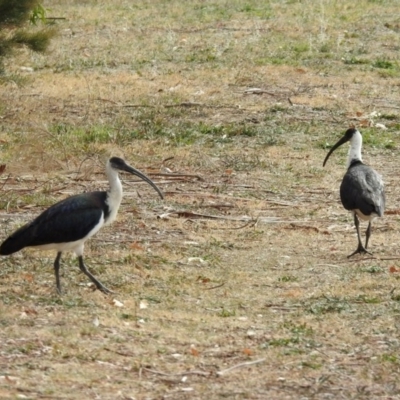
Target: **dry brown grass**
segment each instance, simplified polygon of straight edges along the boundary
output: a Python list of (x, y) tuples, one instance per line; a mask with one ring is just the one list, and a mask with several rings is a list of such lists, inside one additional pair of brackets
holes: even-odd
[[(400, 367), (398, 271), (399, 255), (397, 162), (399, 101), (398, 22), (396, 1), (192, 1), (113, 1), (45, 2), (52, 16), (66, 17), (50, 53), (41, 57), (24, 51), (7, 63), (15, 78), (2, 86), (0, 148), (7, 167), (1, 178), (2, 237), (49, 205), (69, 194), (106, 187), (103, 162), (109, 154), (121, 155), (154, 178), (167, 195), (164, 202), (158, 201), (151, 189), (124, 176), (125, 195), (118, 220), (86, 245), (87, 264), (103, 283), (119, 293), (109, 298), (91, 289), (73, 257), (65, 256), (62, 266), (65, 295), (57, 297), (52, 268), (54, 254), (28, 250), (2, 260), (0, 275), (0, 398), (98, 399), (257, 399), (400, 398), (398, 375)], [(346, 214), (339, 202), (338, 189), (344, 170), (345, 150), (338, 151), (322, 169), (326, 143), (331, 143), (353, 122), (364, 129), (364, 158), (382, 174), (387, 185), (388, 215), (375, 222), (370, 244), (373, 256), (345, 258), (357, 245), (351, 216)], [(186, 175), (179, 178), (157, 175), (169, 170)], [(35, 68), (33, 75), (22, 76), (21, 65)], [(268, 92), (260, 94), (244, 93), (255, 86)], [(219, 218), (196, 218), (195, 214), (212, 215)], [(387, 130), (376, 129), (375, 123), (386, 124)], [(368, 117), (375, 110), (382, 115)]]

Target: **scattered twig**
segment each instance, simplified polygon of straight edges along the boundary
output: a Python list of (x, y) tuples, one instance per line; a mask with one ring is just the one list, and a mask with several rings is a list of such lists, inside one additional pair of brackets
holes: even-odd
[(281, 310), (288, 311), (301, 307), (300, 305), (284, 306), (277, 304), (266, 304), (265, 307), (270, 308), (277, 309)]
[(121, 355), (127, 357), (134, 357), (136, 356), (132, 353), (129, 353), (116, 350), (113, 350), (109, 348), (104, 348), (104, 350), (115, 353), (116, 354)]
[(265, 201), (270, 204), (283, 206), (292, 207), (299, 207), (299, 205), (295, 203), (279, 201), (266, 199), (262, 199)]
[(143, 367), (141, 370), (155, 374), (164, 376), (173, 377), (189, 375), (191, 375), (210, 376), (211, 374), (210, 372), (206, 372), (197, 370), (186, 371), (177, 373), (167, 373), (160, 371), (154, 370), (149, 368)]
[(242, 225), (238, 227), (231, 227), (227, 228), (221, 227), (215, 229), (222, 230), (237, 230), (245, 228), (250, 225), (251, 225), (255, 226), (257, 222), (258, 221), (250, 220), (249, 221)]
[(165, 219), (169, 217), (169, 216), (176, 215), (179, 217), (184, 217), (194, 219), (202, 219), (200, 218), (209, 219), (221, 220), (240, 221), (250, 221), (254, 220), (250, 217), (230, 217), (218, 215), (202, 214), (196, 213), (189, 211), (184, 210), (180, 211), (178, 210), (174, 210), (160, 215), (159, 214), (158, 218), (163, 219)]
[(216, 373), (218, 374), (216, 375), (221, 376), (233, 370), (238, 368), (245, 367), (257, 364), (266, 361), (266, 358), (262, 358), (254, 361), (250, 361), (238, 364), (224, 370), (221, 370)]
[(314, 226), (306, 225), (300, 225), (292, 223), (287, 227), (282, 228), (285, 229), (293, 229), (297, 230), (299, 229), (306, 230), (310, 230), (314, 231), (318, 233), (321, 232), (320, 229)]
[(231, 204), (200, 204), (196, 206), (199, 208), (209, 208), (224, 209), (228, 209), (235, 208), (235, 205)]
[(276, 96), (276, 93), (273, 93), (263, 89), (259, 88), (249, 88), (244, 91), (244, 94), (257, 94), (255, 95), (267, 94), (272, 96)]
[(164, 192), (164, 194), (172, 196), (174, 195), (190, 197), (196, 196), (196, 198), (205, 197), (211, 199), (225, 199), (229, 201), (233, 201), (234, 200), (242, 202), (246, 202), (253, 201), (253, 199), (244, 198), (240, 197), (235, 197), (227, 195), (219, 194), (214, 194), (208, 193), (204, 190), (203, 192), (197, 191), (190, 192), (188, 191), (172, 191)]
[(334, 264), (318, 264), (314, 265), (317, 267), (320, 266), (324, 266), (329, 267), (338, 268), (338, 266)]
[(225, 285), (225, 281), (224, 283), (211, 287), (207, 288), (204, 288), (204, 290), (212, 290), (218, 288), (219, 288)]
[(150, 175), (154, 176), (169, 177), (186, 177), (195, 178), (201, 181), (204, 181), (204, 178), (199, 175), (192, 174), (174, 173), (151, 173)]
[(118, 102), (108, 99), (101, 98), (97, 98), (94, 100), (100, 101), (112, 103), (112, 104), (119, 105)]
[(154, 108), (156, 107), (152, 105), (140, 104), (123, 104), (118, 106), (121, 106), (119, 107), (134, 108)]
[(201, 103), (195, 102), (182, 102), (180, 103), (174, 104), (170, 104), (164, 105), (165, 108), (182, 107), (210, 107), (210, 105), (205, 105)]

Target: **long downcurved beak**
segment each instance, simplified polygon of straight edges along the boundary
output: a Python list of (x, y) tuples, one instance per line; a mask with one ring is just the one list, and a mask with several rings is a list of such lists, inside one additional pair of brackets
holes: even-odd
[(123, 166), (123, 170), (137, 176), (146, 182), (155, 189), (155, 190), (159, 195), (161, 199), (164, 199), (164, 196), (162, 192), (152, 180), (144, 174), (138, 170), (126, 164)]
[(346, 135), (345, 135), (334, 145), (332, 147), (326, 156), (324, 162), (323, 161), (323, 165), (324, 167), (330, 155), (339, 147), (343, 144), (349, 141), (351, 139)]

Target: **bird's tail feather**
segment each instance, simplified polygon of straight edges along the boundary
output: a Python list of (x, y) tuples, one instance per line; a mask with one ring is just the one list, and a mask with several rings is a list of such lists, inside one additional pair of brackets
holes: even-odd
[(20, 250), (29, 245), (29, 237), (26, 236), (27, 230), (27, 224), (19, 229), (10, 236), (1, 244), (0, 249), (0, 255), (9, 255), (19, 251)]

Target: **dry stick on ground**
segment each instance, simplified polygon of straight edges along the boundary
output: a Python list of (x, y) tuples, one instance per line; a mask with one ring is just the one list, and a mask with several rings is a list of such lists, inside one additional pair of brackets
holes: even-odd
[(203, 179), (201, 176), (193, 174), (174, 173), (150, 173), (149, 175), (153, 176), (172, 177), (188, 177), (195, 178), (201, 181), (204, 181), (204, 177)]
[(224, 230), (237, 230), (245, 228), (251, 225), (254, 227), (256, 226), (257, 221), (251, 220), (245, 223), (245, 224), (238, 227), (231, 227), (227, 228), (221, 227), (215, 228), (213, 229)]
[(225, 285), (225, 281), (224, 283), (211, 287), (207, 288), (202, 289), (204, 290), (212, 290), (218, 288), (219, 288)]
[(205, 372), (196, 370), (180, 372), (181, 373), (170, 374), (172, 373), (167, 373), (155, 370), (148, 368), (144, 367), (139, 369), (141, 370), (152, 373), (158, 375), (166, 376), (171, 377), (183, 376), (188, 375), (196, 375), (205, 376), (209, 376), (212, 374), (209, 372)]
[(246, 95), (252, 94), (259, 95), (263, 94), (267, 94), (272, 96), (276, 96), (277, 94), (263, 89), (261, 88), (249, 88), (251, 89), (247, 89), (242, 93)]
[[(240, 221), (245, 221), (248, 223), (257, 221), (253, 218), (249, 217), (230, 217), (218, 215), (202, 214), (196, 213), (189, 211), (181, 210), (183, 211), (175, 210), (174, 211), (170, 211), (166, 213), (159, 215), (158, 218), (162, 219), (166, 219), (171, 216), (175, 215), (179, 217), (184, 217), (194, 219), (208, 219), (219, 220)], [(271, 222), (278, 222), (275, 220)]]
[(238, 368), (245, 367), (257, 364), (266, 361), (266, 358), (262, 358), (254, 361), (245, 362), (243, 363), (237, 364), (227, 369), (218, 371), (216, 375), (221, 376), (233, 370)]

